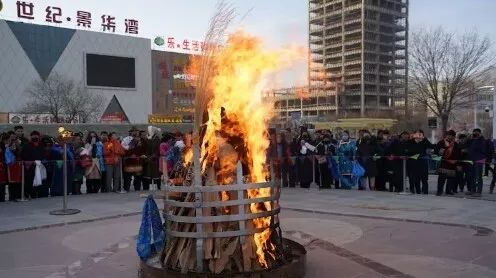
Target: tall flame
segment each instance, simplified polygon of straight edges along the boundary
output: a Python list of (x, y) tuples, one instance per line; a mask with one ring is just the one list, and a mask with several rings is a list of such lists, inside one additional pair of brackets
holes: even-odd
[[(236, 151), (242, 157), (223, 155), (224, 165), (222, 171), (234, 173), (238, 158), (245, 163), (249, 171), (248, 178), (250, 182), (265, 182), (267, 178), (266, 153), (269, 146), (269, 142), (267, 134), (268, 124), (273, 112), (273, 105), (262, 101), (262, 93), (269, 75), (289, 66), (298, 60), (305, 58), (305, 51), (300, 48), (288, 48), (274, 51), (264, 50), (260, 40), (241, 31), (237, 31), (229, 36), (226, 46), (219, 48), (213, 59), (209, 82), (206, 88), (212, 96), (207, 105), (208, 119), (201, 149), (204, 172), (208, 163), (217, 160), (222, 142), (219, 137), (228, 138)], [(266, 254), (274, 256), (274, 247), (269, 240), (271, 235), (270, 225), (271, 221), (270, 216), (253, 220), (254, 227), (265, 230), (254, 235), (257, 257), (261, 266), (267, 268)], [(248, 190), (248, 198), (268, 197), (272, 194), (270, 188)], [(250, 204), (250, 211), (253, 213), (272, 210), (271, 202)], [(190, 69), (194, 71), (202, 68), (194, 60)], [(226, 157), (232, 157), (237, 160), (225, 163)], [(234, 181), (220, 181), (220, 184), (230, 184)], [(229, 198), (224, 193), (222, 199)]]

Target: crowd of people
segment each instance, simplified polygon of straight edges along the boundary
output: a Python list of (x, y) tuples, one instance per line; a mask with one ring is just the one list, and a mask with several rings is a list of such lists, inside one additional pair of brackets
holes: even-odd
[(6, 201), (8, 192), (8, 201), (16, 201), (21, 199), (22, 189), (21, 184), (24, 184), (24, 199), (63, 195), (63, 165), (64, 149), (66, 149), (68, 194), (79, 195), (84, 181), (87, 194), (114, 192), (124, 193), (130, 191), (132, 186), (135, 191), (148, 190), (153, 183), (160, 190), (162, 172), (166, 170), (171, 171), (177, 156), (186, 145), (184, 140), (185, 136), (181, 133), (161, 133), (160, 129), (150, 126), (147, 131), (132, 128), (127, 137), (121, 138), (114, 132), (88, 132), (86, 136), (79, 132), (71, 133), (67, 136), (61, 135), (56, 138), (44, 135), (37, 131), (31, 131), (29, 139), (25, 137), (23, 126), (16, 126), (14, 130), (0, 135), (1, 144), (0, 149), (0, 202)]
[[(347, 130), (334, 134), (328, 130), (319, 130), (312, 133), (303, 127), (296, 134), (289, 129), (278, 132), (271, 130), (269, 134), (270, 144), (267, 151), (267, 165), (273, 164), (275, 177), (285, 187), (296, 187), (309, 188), (313, 182), (321, 188), (352, 189), (403, 192), (406, 176), (410, 191), (415, 194), (429, 194), (429, 174), (434, 168), (437, 175), (437, 195), (451, 195), (461, 192), (475, 196), (481, 196), (483, 185), (483, 175), (494, 174), (489, 190), (492, 195), (496, 182), (496, 170), (491, 167), (495, 150), (493, 141), (483, 138), (480, 129), (474, 129), (472, 134), (458, 133), (452, 130), (446, 132), (443, 139), (435, 144), (426, 139), (423, 131), (405, 132), (395, 135), (386, 130), (379, 130), (375, 135), (366, 130), (359, 131), (357, 138), (351, 138)], [(30, 132), (30, 139), (25, 137), (23, 126), (16, 126), (14, 130), (0, 135), (0, 202), (20, 200), (24, 188), (24, 198), (38, 198), (63, 195), (64, 189), (64, 149), (66, 150), (68, 194), (78, 195), (84, 192), (81, 188), (85, 184), (87, 194), (111, 192), (129, 192), (132, 187), (135, 191), (150, 190), (152, 183), (160, 189), (163, 172), (171, 173), (183, 156), (183, 151), (191, 142), (191, 136), (180, 133), (162, 133), (160, 129), (150, 126), (147, 131), (132, 128), (126, 137), (121, 138), (114, 132), (88, 132), (86, 136), (81, 133), (62, 134), (56, 138), (44, 135), (37, 131)]]
[(445, 133), (443, 138), (435, 144), (431, 143), (420, 129), (410, 133), (405, 131), (397, 135), (390, 134), (388, 130), (379, 130), (375, 135), (366, 130), (359, 131), (357, 138), (350, 138), (349, 132), (345, 131), (334, 134), (328, 130), (319, 130), (311, 135), (307, 129), (301, 128), (297, 134), (288, 129), (278, 133), (273, 131), (270, 136), (269, 157), (274, 163), (278, 178), (284, 187), (299, 187), (307, 188), (314, 182), (321, 188), (351, 189), (402, 192), (407, 176), (410, 192), (416, 194), (429, 194), (429, 185), (428, 180), (430, 172), (433, 168), (438, 176), (436, 195), (452, 195), (465, 191), (466, 195), (481, 196), (483, 185), (483, 175), (493, 171), (493, 177), (490, 187), (490, 194), (494, 191), (496, 180), (496, 171), (491, 167), (494, 154), (494, 142), (483, 137), (480, 129), (474, 129), (472, 134), (460, 133), (450, 130)]

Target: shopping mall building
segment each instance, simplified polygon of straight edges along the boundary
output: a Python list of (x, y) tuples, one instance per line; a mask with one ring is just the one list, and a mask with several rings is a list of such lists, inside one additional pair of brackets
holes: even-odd
[(26, 106), (30, 98), (27, 91), (35, 81), (44, 80), (55, 74), (84, 86), (89, 92), (103, 96), (105, 101), (100, 119), (104, 121), (136, 123), (163, 122), (171, 118), (177, 121), (189, 121), (194, 93), (187, 81), (188, 77), (184, 70), (188, 60), (188, 55), (184, 54), (152, 50), (152, 45), (150, 39), (112, 34), (0, 20), (0, 98), (0, 114), (20, 114)]

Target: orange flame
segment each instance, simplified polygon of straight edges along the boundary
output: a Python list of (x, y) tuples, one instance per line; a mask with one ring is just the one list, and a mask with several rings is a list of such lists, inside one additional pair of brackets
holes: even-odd
[[(230, 35), (226, 45), (213, 56), (213, 64), (211, 76), (207, 89), (212, 95), (207, 107), (208, 119), (201, 149), (201, 155), (203, 163), (202, 168), (204, 172), (208, 164), (219, 159), (223, 160), (219, 174), (222, 176), (222, 172), (235, 173), (237, 161), (241, 160), (247, 165), (249, 172), (248, 178), (250, 182), (265, 182), (267, 178), (266, 157), (266, 151), (269, 146), (269, 142), (267, 134), (268, 122), (272, 116), (273, 103), (262, 102), (262, 93), (268, 80), (269, 75), (291, 65), (298, 60), (305, 59), (305, 50), (301, 48), (287, 48), (275, 51), (264, 50), (261, 41), (257, 38), (249, 35), (241, 30)], [(252, 220), (255, 227), (264, 231), (254, 235), (257, 257), (261, 266), (265, 268), (269, 267), (266, 258), (266, 253), (275, 258), (275, 248), (270, 241), (271, 231), (270, 227), (271, 216)], [(270, 188), (248, 190), (248, 198), (268, 197), (272, 194)], [(272, 210), (270, 202), (250, 204), (250, 211), (254, 213)], [(227, 138), (240, 157), (222, 154), (222, 145), (227, 142), (218, 138)], [(200, 69), (198, 61), (194, 57), (189, 71), (196, 71)], [(221, 180), (220, 184), (231, 184), (235, 181), (228, 175)], [(224, 191), (221, 196), (223, 200), (230, 197)], [(227, 164), (226, 159), (231, 161)]]

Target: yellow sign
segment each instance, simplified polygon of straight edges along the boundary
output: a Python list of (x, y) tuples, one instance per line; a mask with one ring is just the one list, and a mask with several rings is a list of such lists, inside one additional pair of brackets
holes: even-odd
[(174, 112), (179, 113), (192, 113), (194, 112), (194, 108), (184, 107), (174, 107)]
[(334, 129), (338, 128), (345, 129), (388, 129), (392, 128), (397, 121), (398, 120), (392, 119), (368, 118), (354, 118), (350, 119), (340, 119), (335, 122), (315, 122), (311, 123), (314, 124), (316, 129)]
[(158, 115), (149, 115), (148, 118), (148, 122), (151, 124), (164, 124), (179, 123), (183, 123), (183, 119), (182, 116), (176, 116)]

